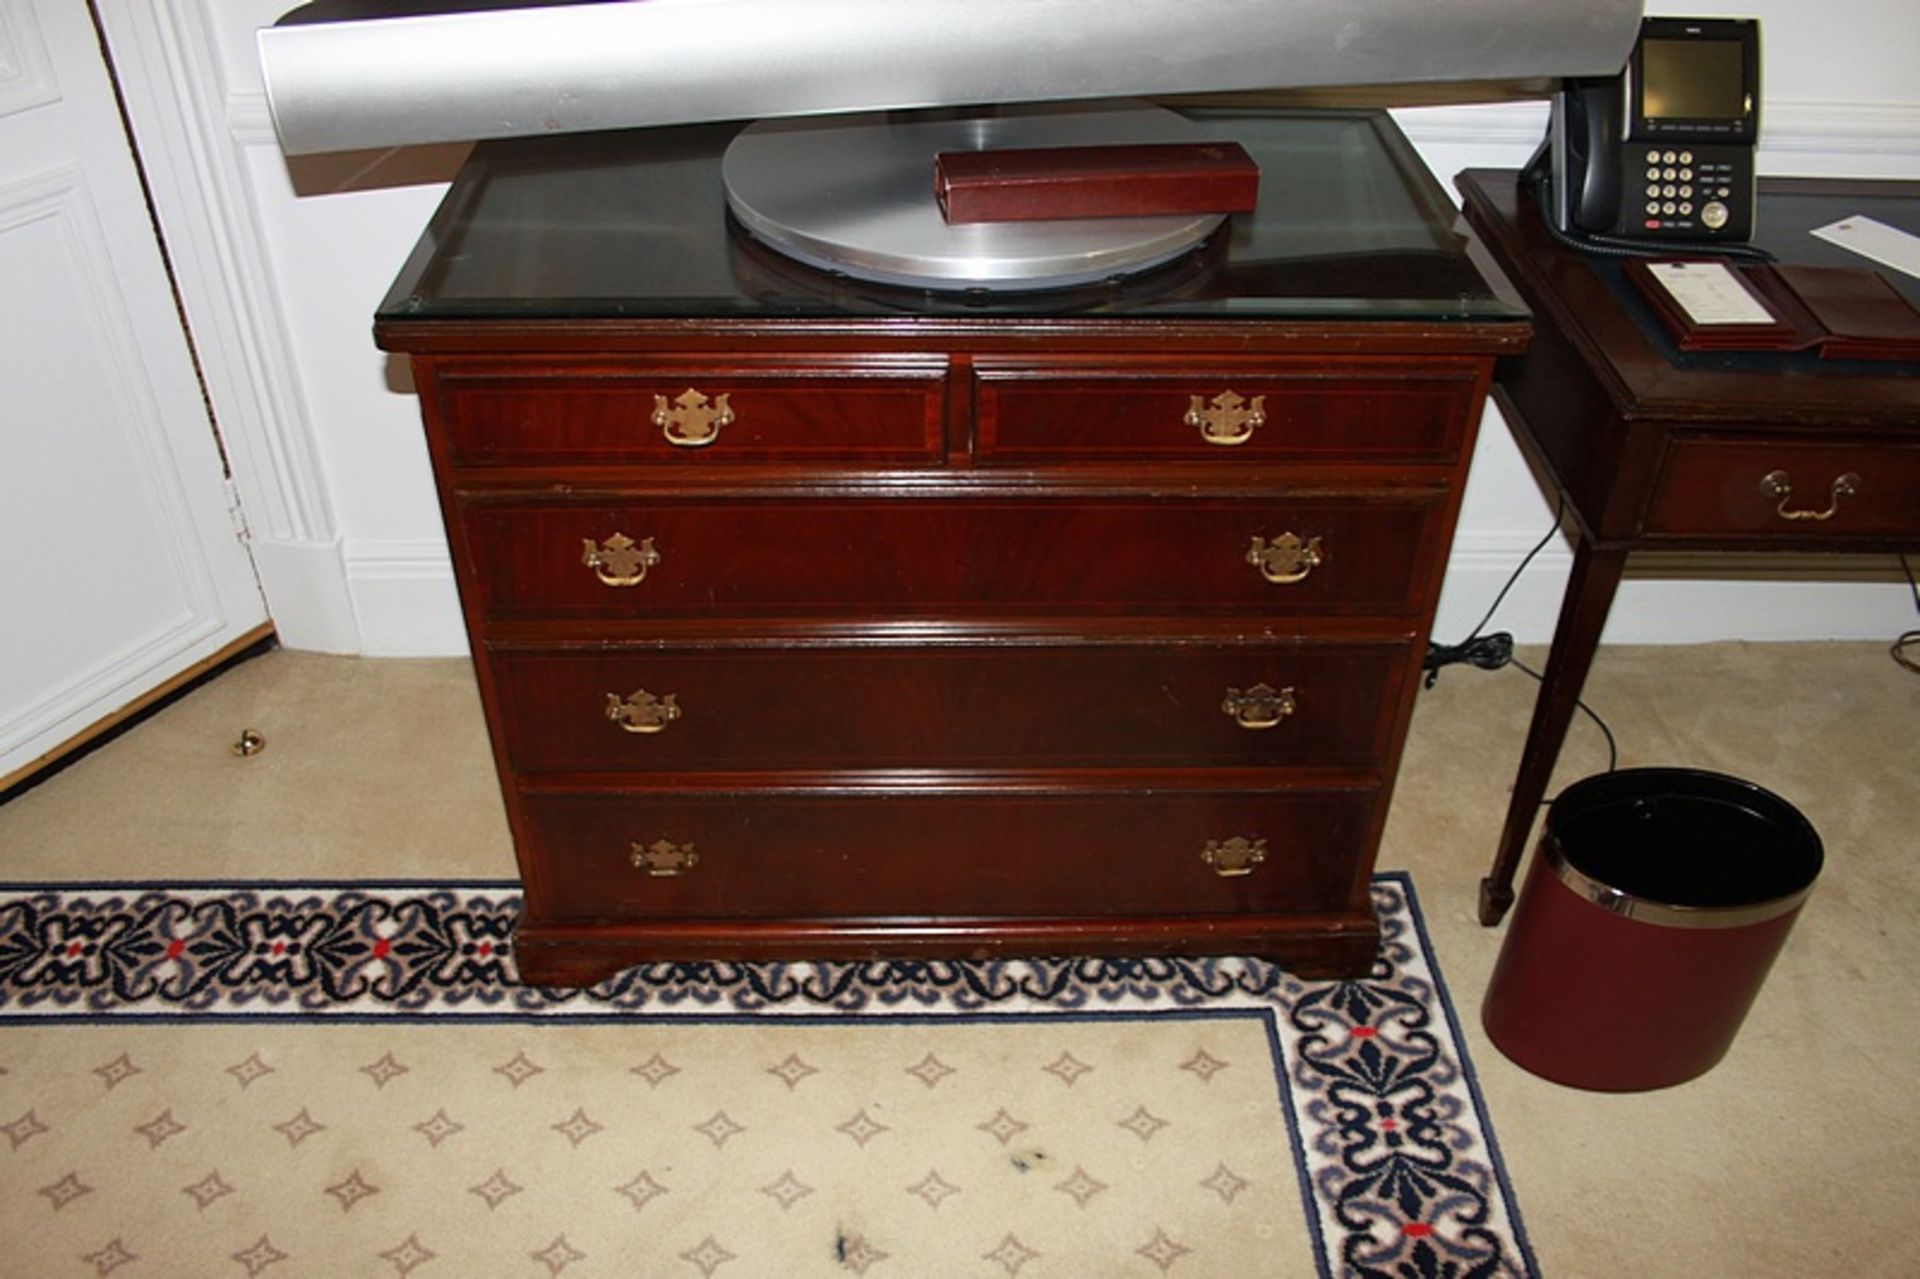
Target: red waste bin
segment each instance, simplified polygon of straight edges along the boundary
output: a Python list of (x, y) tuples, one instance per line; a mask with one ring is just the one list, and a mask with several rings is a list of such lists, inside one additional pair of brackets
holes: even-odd
[(1569, 786), (1554, 800), (1493, 973), (1482, 1010), (1483, 1025), (1496, 1047), (1525, 1070), (1560, 1083), (1593, 1090), (1634, 1091), (1670, 1086), (1703, 1074), (1724, 1057), (1824, 862), (1821, 841), (1805, 817), (1782, 799), (1749, 782), (1698, 770), (1647, 767), (1594, 776)]

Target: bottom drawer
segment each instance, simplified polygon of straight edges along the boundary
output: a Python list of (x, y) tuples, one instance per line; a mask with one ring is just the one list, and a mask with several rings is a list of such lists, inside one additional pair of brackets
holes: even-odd
[(804, 789), (637, 793), (533, 793), (523, 797), (527, 831), (522, 851), (531, 911), (548, 922), (623, 919), (1150, 916), (1332, 911), (1351, 908), (1364, 888), (1366, 847), (1376, 789), (1359, 786), (1278, 791), (1271, 789), (1046, 790), (957, 788), (904, 791)]

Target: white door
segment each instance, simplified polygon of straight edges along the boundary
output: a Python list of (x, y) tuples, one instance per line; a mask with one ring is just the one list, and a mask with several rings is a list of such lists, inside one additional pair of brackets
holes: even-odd
[(0, 0), (0, 787), (36, 760), (202, 662), (258, 634), (268, 616), (228, 499), (220, 456), (86, 0)]

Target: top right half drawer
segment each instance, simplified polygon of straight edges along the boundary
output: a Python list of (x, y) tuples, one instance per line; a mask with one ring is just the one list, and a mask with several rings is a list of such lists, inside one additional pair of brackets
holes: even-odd
[(1031, 465), (1140, 461), (1341, 464), (1450, 464), (1458, 460), (1477, 401), (1478, 379), (1472, 367), (1437, 363), (1293, 360), (1222, 363), (1068, 365), (982, 359), (974, 368), (978, 458), (988, 464)]

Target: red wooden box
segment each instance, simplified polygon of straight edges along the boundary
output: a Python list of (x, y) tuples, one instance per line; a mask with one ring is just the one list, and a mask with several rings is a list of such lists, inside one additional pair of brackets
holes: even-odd
[(943, 152), (935, 157), (935, 193), (948, 223), (964, 223), (1248, 212), (1256, 206), (1259, 169), (1240, 145), (1231, 141), (1183, 144), (1133, 144)]

